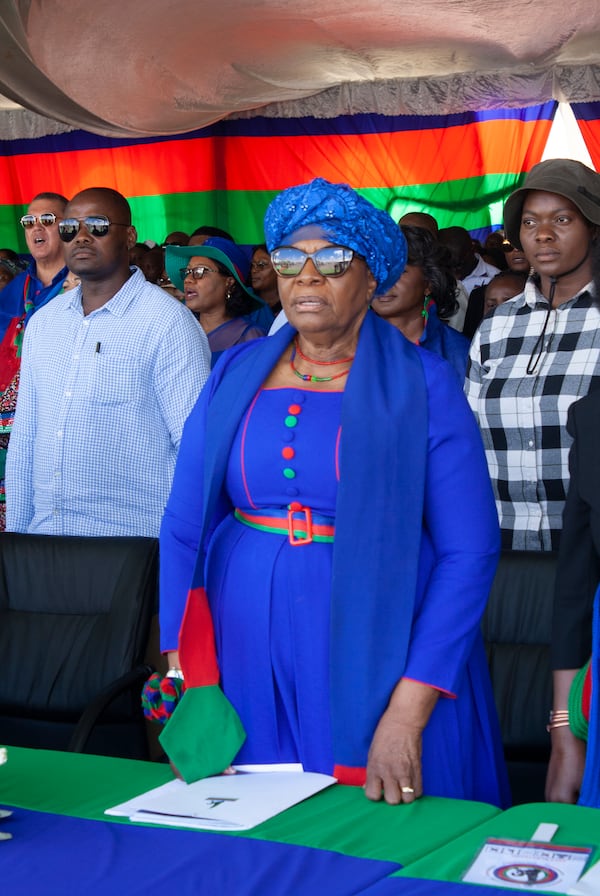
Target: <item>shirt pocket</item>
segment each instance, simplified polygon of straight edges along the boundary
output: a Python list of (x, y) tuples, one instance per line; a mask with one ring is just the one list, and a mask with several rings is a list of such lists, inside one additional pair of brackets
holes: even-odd
[(91, 393), (90, 397), (92, 402), (103, 406), (128, 404), (137, 401), (142, 391), (142, 370), (140, 362), (130, 353), (102, 348), (100, 352), (95, 353), (91, 383)]

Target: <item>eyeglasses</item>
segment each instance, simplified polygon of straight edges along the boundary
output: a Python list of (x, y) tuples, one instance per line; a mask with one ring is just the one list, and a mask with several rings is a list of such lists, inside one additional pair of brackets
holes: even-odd
[(312, 253), (306, 253), (294, 247), (285, 246), (275, 249), (271, 254), (271, 260), (276, 273), (282, 277), (293, 277), (298, 275), (303, 269), (308, 259), (312, 261), (317, 271), (324, 277), (335, 277), (342, 276), (348, 269), (355, 254), (352, 249), (341, 246), (326, 246)]
[(514, 251), (516, 247), (511, 243), (507, 240), (504, 240), (501, 247), (504, 253), (508, 253)]
[(37, 222), (46, 227), (52, 226), (57, 220), (57, 216), (53, 213), (43, 213), (38, 216), (31, 214), (25, 214), (20, 219), (20, 223), (24, 229), (29, 229), (35, 226), (36, 222)]
[(180, 275), (183, 280), (191, 276), (195, 280), (200, 280), (204, 277), (205, 273), (221, 273), (217, 270), (206, 266), (201, 265), (193, 268), (180, 268)]
[(271, 262), (264, 260), (255, 262), (253, 260), (250, 265), (251, 270), (257, 271), (262, 270), (266, 268), (271, 266)]
[(119, 226), (128, 227), (132, 225), (115, 222), (111, 222), (105, 215), (97, 215), (93, 216), (88, 216), (82, 219), (70, 218), (66, 218), (59, 222), (58, 228), (60, 239), (64, 242), (71, 242), (79, 231), (82, 223), (90, 235), (94, 237), (102, 237), (107, 235), (111, 226)]

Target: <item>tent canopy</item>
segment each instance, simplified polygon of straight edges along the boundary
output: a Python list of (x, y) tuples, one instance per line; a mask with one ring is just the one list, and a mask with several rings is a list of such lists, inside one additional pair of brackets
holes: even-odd
[(277, 118), (310, 115), (321, 118), (367, 111), (385, 114), (446, 114), (468, 110), (526, 106), (548, 100), (580, 102), (600, 99), (600, 4), (595, 0), (503, 0), (423, 0), (411, 5), (392, 0), (303, 0), (203, 0), (104, 0), (96, 5), (83, 0), (3, 0), (0, 12), (0, 93), (35, 113), (102, 135), (120, 137), (178, 134), (204, 127), (228, 116), (257, 110)]

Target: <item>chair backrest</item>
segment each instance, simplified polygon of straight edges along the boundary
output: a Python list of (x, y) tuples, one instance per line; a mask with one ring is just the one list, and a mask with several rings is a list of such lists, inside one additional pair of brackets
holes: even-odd
[(0, 538), (0, 654), (2, 661), (0, 680), (0, 713), (51, 718), (76, 718), (100, 690), (142, 662), (152, 615), (156, 605), (158, 553), (156, 539), (110, 537), (94, 538), (1, 533)]

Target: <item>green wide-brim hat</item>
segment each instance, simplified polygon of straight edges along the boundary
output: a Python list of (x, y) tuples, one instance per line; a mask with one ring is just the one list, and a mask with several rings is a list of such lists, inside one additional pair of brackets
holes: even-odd
[(579, 210), (585, 219), (593, 224), (600, 225), (600, 174), (578, 161), (570, 159), (548, 159), (537, 164), (528, 172), (522, 185), (510, 195), (504, 206), (504, 227), (507, 240), (521, 250), (520, 230), (522, 211), (526, 194), (532, 190), (548, 192), (568, 198)]
[(231, 241), (217, 237), (211, 237), (203, 244), (191, 246), (185, 246), (167, 245), (165, 252), (165, 267), (170, 280), (180, 291), (184, 291), (183, 278), (180, 271), (187, 267), (191, 258), (195, 256), (212, 259), (220, 263), (228, 270), (245, 292), (253, 301), (254, 308), (259, 309), (265, 304), (246, 282), (250, 268), (250, 261), (241, 247)]

